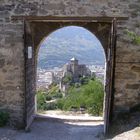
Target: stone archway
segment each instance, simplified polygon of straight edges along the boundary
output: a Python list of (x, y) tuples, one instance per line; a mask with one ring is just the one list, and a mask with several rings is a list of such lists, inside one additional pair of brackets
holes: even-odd
[(115, 46), (116, 32), (115, 28), (116, 20), (111, 19), (107, 20), (94, 20), (86, 18), (69, 18), (71, 19), (65, 18), (49, 18), (45, 20), (43, 19), (29, 19), (25, 20), (25, 68), (26, 68), (25, 72), (26, 78), (25, 82), (26, 84), (25, 88), (26, 92), (25, 102), (26, 110), (25, 116), (26, 124), (26, 128), (27, 130), (30, 126), (30, 125), (34, 118), (34, 114), (35, 106), (34, 101), (35, 96), (36, 66), (36, 62), (38, 53), (39, 45), (43, 38), (47, 36), (54, 31), (58, 29), (66, 26), (70, 26), (70, 25), (83, 27), (88, 30), (95, 35), (100, 41), (103, 47), (105, 54), (107, 63), (106, 66), (106, 77), (105, 92), (106, 92), (105, 96), (104, 111), (104, 116), (105, 126), (104, 130), (106, 134), (108, 131), (111, 118), (112, 114), (113, 102), (113, 82), (114, 68), (115, 54), (114, 56)]

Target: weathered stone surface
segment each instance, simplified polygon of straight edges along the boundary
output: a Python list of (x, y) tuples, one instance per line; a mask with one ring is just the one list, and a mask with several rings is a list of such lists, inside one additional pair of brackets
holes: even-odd
[(127, 84), (126, 87), (128, 89), (140, 89), (140, 84)]
[(14, 10), (12, 9), (16, 6), (14, 4), (10, 5), (8, 4), (6, 5), (0, 5), (0, 11), (9, 11)]
[(140, 56), (139, 58), (140, 54), (140, 49), (139, 45), (134, 45), (128, 42), (127, 43), (125, 42), (117, 42), (116, 55), (117, 56), (116, 59), (117, 62), (127, 62), (125, 63), (130, 62), (128, 63), (133, 62), (137, 62), (137, 63), (139, 62), (140, 64)]
[(5, 63), (5, 59), (0, 59), (0, 68), (2, 68), (3, 67)]
[(136, 79), (136, 74), (135, 74), (131, 72), (116, 72), (116, 79)]
[(140, 73), (140, 66), (135, 66), (137, 65), (131, 67), (132, 71)]
[(0, 11), (0, 18), (6, 18), (10, 16), (10, 13), (7, 11)]

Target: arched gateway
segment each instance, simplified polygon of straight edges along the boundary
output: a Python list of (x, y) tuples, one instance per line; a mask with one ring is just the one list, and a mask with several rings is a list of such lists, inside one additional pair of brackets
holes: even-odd
[(30, 126), (30, 125), (34, 118), (35, 105), (34, 103), (35, 93), (36, 73), (38, 49), (39, 49), (39, 45), (43, 38), (47, 36), (54, 31), (58, 29), (63, 27), (72, 25), (73, 26), (78, 26), (83, 27), (88, 30), (92, 33), (96, 35), (96, 37), (100, 40), (103, 47), (106, 58), (106, 72), (105, 91), (104, 112), (104, 121), (105, 125), (104, 129), (105, 133), (108, 131), (110, 122), (111, 121), (113, 102), (114, 90), (113, 92), (114, 84), (114, 66), (115, 58), (114, 51), (115, 53), (116, 35), (116, 19), (113, 19), (113, 18), (109, 21), (93, 21), (95, 20), (81, 18), (77, 20), (73, 19), (63, 19), (63, 23), (59, 18), (54, 20), (55, 19), (49, 20), (51, 19), (45, 20), (26, 20), (25, 23), (25, 47), (26, 73), (26, 108), (26, 112), (25, 116), (26, 124), (26, 128), (27, 130)]

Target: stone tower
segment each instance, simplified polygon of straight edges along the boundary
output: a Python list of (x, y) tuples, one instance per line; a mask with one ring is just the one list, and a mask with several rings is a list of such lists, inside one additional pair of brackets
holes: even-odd
[(71, 69), (71, 70), (74, 76), (75, 75), (76, 76), (77, 75), (78, 67), (78, 60), (77, 59), (73, 57), (70, 61)]

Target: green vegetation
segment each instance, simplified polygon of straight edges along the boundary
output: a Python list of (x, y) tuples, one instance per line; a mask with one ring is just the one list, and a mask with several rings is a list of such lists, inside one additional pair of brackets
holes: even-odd
[(128, 29), (124, 31), (126, 32), (126, 33), (131, 40), (132, 42), (133, 43), (137, 45), (140, 45), (140, 36), (138, 35), (134, 32), (130, 31)]
[(37, 98), (37, 110), (46, 110), (46, 93), (41, 91), (38, 91), (36, 96)]
[(9, 119), (9, 113), (8, 113), (5, 111), (0, 111), (0, 127), (5, 126), (7, 123)]
[[(58, 86), (56, 85), (51, 85), (51, 87), (47, 93), (46, 93), (39, 91), (37, 94), (37, 108), (40, 110), (50, 110), (59, 109), (67, 111), (71, 111), (71, 110), (75, 109), (78, 111), (82, 108), (88, 113), (94, 115), (98, 115), (96, 116), (102, 115), (103, 109), (103, 105), (104, 91), (102, 83), (98, 80), (92, 77), (93, 78), (83, 77), (85, 78), (81, 78), (81, 83), (76, 83), (70, 86), (64, 98), (62, 94), (60, 91)], [(51, 100), (55, 100), (51, 102), (46, 103), (48, 102), (45, 101), (50, 101)]]
[(71, 82), (72, 78), (72, 76), (70, 75), (68, 75), (66, 76), (62, 79), (62, 81), (65, 85), (66, 84)]
[(54, 84), (52, 84), (49, 89), (46, 95), (46, 99), (49, 98), (53, 99), (62, 98), (63, 97), (62, 93), (61, 93), (58, 85)]
[(96, 116), (102, 115), (103, 109), (103, 100), (104, 96), (103, 85), (97, 80), (93, 81), (91, 80), (87, 83), (89, 84), (82, 85), (78, 88), (74, 87), (71, 87), (68, 92), (67, 96), (63, 98), (58, 100), (57, 105), (58, 103), (58, 108), (68, 111), (73, 109), (71, 108), (77, 108), (79, 111), (81, 106), (82, 107), (86, 109), (85, 110), (89, 113), (93, 115), (98, 115)]
[(46, 110), (52, 110), (57, 109), (57, 106), (55, 102), (46, 103), (48, 102), (46, 101), (49, 101), (62, 98), (63, 96), (59, 89), (59, 88), (56, 84), (52, 84), (50, 87), (50, 90), (48, 92), (40, 91), (37, 92), (37, 110), (41, 111)]

